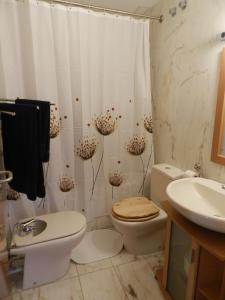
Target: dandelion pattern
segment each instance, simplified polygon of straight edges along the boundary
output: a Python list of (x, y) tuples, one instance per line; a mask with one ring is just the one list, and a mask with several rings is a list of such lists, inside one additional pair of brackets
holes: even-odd
[(77, 146), (76, 152), (79, 157), (84, 160), (88, 160), (92, 158), (96, 151), (97, 146), (97, 142), (95, 137), (85, 137), (81, 140), (80, 141), (78, 148)]
[(143, 183), (145, 179), (144, 177), (145, 175), (145, 168), (143, 159), (141, 155), (144, 153), (146, 145), (146, 142), (144, 136), (139, 135), (135, 135), (131, 138), (130, 138), (129, 142), (127, 145), (127, 152), (135, 156), (138, 156), (140, 159), (142, 167), (143, 177), (141, 188), (140, 187), (139, 192), (140, 194), (140, 191), (143, 196), (144, 189), (144, 185)]
[[(84, 120), (85, 124), (85, 131), (87, 132), (87, 136), (83, 136), (74, 147), (74, 154), (78, 156), (83, 162), (89, 162), (90, 174), (92, 177), (92, 183), (90, 187), (90, 200), (94, 199), (95, 188), (100, 171), (104, 162), (104, 167), (103, 172), (107, 171), (107, 163), (111, 158), (106, 155), (104, 154), (105, 146), (109, 140), (109, 144), (117, 139), (116, 129), (119, 127), (118, 121), (122, 119), (122, 114), (116, 114), (116, 108), (112, 107), (105, 112), (88, 119)], [(140, 133), (129, 137), (124, 149), (126, 153), (138, 158), (141, 163), (143, 175), (137, 192), (143, 195), (147, 173), (150, 165), (153, 149), (152, 144), (150, 155), (148, 158), (144, 154), (149, 142), (146, 135), (146, 132), (152, 134), (153, 130), (152, 118), (150, 114), (142, 116), (142, 122), (139, 115), (135, 123)], [(114, 199), (114, 191), (120, 187), (121, 187), (124, 181), (124, 175), (117, 168), (108, 172), (108, 184), (112, 192), (112, 202)], [(62, 176), (59, 181), (59, 188), (63, 193), (68, 192), (75, 188), (73, 179), (67, 176)], [(51, 137), (55, 137), (59, 135), (61, 118), (58, 120), (55, 112), (52, 112), (51, 119)], [(93, 127), (99, 135), (98, 140), (93, 134)], [(78, 106), (79, 99), (75, 98), (74, 104)], [(63, 119), (68, 122), (67, 116), (63, 114)], [(136, 101), (128, 100), (131, 106)], [(119, 160), (114, 160), (119, 164), (122, 162)], [(112, 139), (110, 136), (115, 132)], [(98, 156), (99, 161), (96, 160)]]
[[(92, 184), (90, 188), (90, 200), (92, 200), (94, 193), (97, 179), (104, 161), (108, 159), (106, 156), (104, 159), (104, 139), (106, 138), (110, 140), (110, 135), (116, 131), (117, 123), (122, 118), (122, 114), (115, 115), (115, 107), (109, 109), (104, 113), (98, 115), (93, 118), (93, 123), (90, 119), (86, 121), (87, 130), (91, 132), (93, 127), (101, 137), (100, 144), (93, 134), (82, 137), (74, 148), (74, 153), (83, 161), (90, 161), (90, 173), (92, 176)], [(152, 155), (153, 148), (151, 145), (151, 152), (145, 166), (145, 160), (143, 155), (146, 149), (147, 143), (146, 136), (143, 134), (135, 134), (129, 138), (125, 148), (126, 152), (131, 155), (140, 159), (142, 167), (143, 176), (138, 193), (144, 194), (144, 190), (145, 182)], [(69, 121), (67, 115), (63, 115), (63, 119), (59, 118), (57, 107), (51, 110), (50, 125), (50, 137), (55, 138), (59, 135), (61, 128), (61, 120)], [(109, 171), (108, 183), (111, 187), (112, 193), (112, 201), (114, 198), (114, 190), (120, 187), (123, 183), (124, 177), (120, 171), (116, 169), (113, 171)], [(67, 193), (74, 189), (75, 185), (72, 177), (66, 176), (60, 177), (58, 186), (61, 192)], [(151, 115), (145, 115), (140, 123), (140, 119), (135, 122), (141, 132), (143, 127), (148, 133), (153, 134), (152, 118)], [(21, 195), (13, 190), (8, 192), (7, 199), (17, 199)], [(96, 166), (95, 155), (98, 149), (103, 152), (99, 156), (99, 161)], [(116, 162), (120, 165), (120, 160)], [(70, 165), (66, 165), (67, 169)], [(77, 99), (75, 102), (79, 102)]]
[(60, 178), (59, 183), (59, 187), (62, 192), (68, 192), (72, 190), (73, 188), (74, 190), (74, 182), (72, 178), (65, 176), (64, 176)]
[(20, 197), (20, 193), (10, 188), (9, 188), (7, 192), (7, 200), (14, 200), (14, 201), (19, 199)]
[[(92, 183), (91, 194), (91, 198), (92, 198), (94, 190), (95, 183), (97, 178), (95, 180), (95, 172), (92, 158), (96, 152), (97, 146), (97, 141), (95, 137), (94, 136), (92, 137), (85, 137), (81, 140), (80, 141), (79, 145), (76, 149), (76, 153), (81, 159), (85, 161), (89, 160), (91, 161), (92, 173)], [(98, 172), (97, 173), (98, 175)]]
[(50, 137), (51, 139), (55, 138), (59, 135), (61, 127), (60, 120), (57, 116), (57, 111), (58, 109), (56, 105), (54, 109), (51, 109), (50, 116)]
[[(94, 124), (95, 128), (99, 134), (103, 136), (103, 138), (107, 136), (108, 136), (114, 132), (116, 127), (116, 123), (118, 119), (118, 117), (115, 118), (110, 112), (109, 108), (105, 114), (101, 114), (94, 119)], [(92, 184), (91, 195), (90, 200), (91, 200), (93, 196), (96, 183), (102, 164), (104, 156), (104, 148), (102, 147), (103, 148), (101, 156), (97, 169), (96, 173), (93, 165), (93, 161), (91, 159), (92, 167), (92, 179), (93, 177)], [(114, 112), (115, 110), (114, 106), (111, 110)], [(123, 117), (120, 114), (119, 118)], [(91, 123), (88, 123), (88, 127), (89, 125)]]
[(94, 121), (95, 127), (100, 134), (104, 136), (110, 135), (110, 134), (114, 132), (116, 123), (116, 119), (111, 115), (109, 111), (108, 110), (106, 114), (101, 114), (100, 116), (96, 117)]
[(129, 143), (128, 143), (126, 148), (129, 153), (133, 155), (137, 156), (142, 155), (145, 149), (146, 144), (145, 139), (143, 136), (135, 135), (131, 138), (130, 137)]
[(122, 184), (123, 180), (123, 177), (120, 172), (116, 170), (117, 171), (113, 171), (115, 172), (109, 174), (109, 182), (112, 186), (113, 187), (118, 187)]
[(123, 182), (123, 177), (119, 171), (117, 170), (115, 171), (110, 173), (109, 176), (109, 182), (112, 187), (112, 202), (114, 197), (113, 195), (114, 195), (113, 191), (114, 193), (114, 188), (117, 187), (119, 187)]
[(150, 116), (146, 116), (144, 119), (144, 127), (149, 133), (153, 133), (152, 121), (152, 117)]
[[(146, 181), (147, 174), (150, 164), (152, 156), (153, 148), (151, 144), (151, 149), (147, 164), (146, 169), (145, 168), (143, 160), (142, 159), (143, 171), (143, 179), (142, 184), (139, 190), (139, 194), (142, 190), (142, 194), (143, 194), (145, 183), (145, 179)], [(144, 124), (144, 128), (148, 131), (147, 132), (152, 134), (153, 133), (152, 118), (151, 116), (145, 116), (143, 124)]]

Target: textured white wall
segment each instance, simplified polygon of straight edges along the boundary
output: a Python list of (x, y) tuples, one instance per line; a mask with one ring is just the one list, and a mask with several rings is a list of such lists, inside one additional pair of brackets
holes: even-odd
[[(200, 162), (202, 166), (202, 176), (225, 182), (225, 168), (212, 162), (210, 158), (216, 105), (220, 63), (220, 53), (225, 44), (216, 40), (216, 35), (225, 30), (225, 0), (187, 0), (187, 7), (183, 11), (179, 6), (180, 0), (161, 0), (157, 5), (153, 7), (151, 13), (157, 15), (162, 13), (165, 17), (164, 23), (151, 22), (151, 32), (150, 36), (151, 46), (152, 91), (153, 99), (155, 152), (156, 162), (167, 162), (183, 169), (193, 169), (194, 162)], [(176, 15), (172, 17), (169, 11), (176, 7)]]

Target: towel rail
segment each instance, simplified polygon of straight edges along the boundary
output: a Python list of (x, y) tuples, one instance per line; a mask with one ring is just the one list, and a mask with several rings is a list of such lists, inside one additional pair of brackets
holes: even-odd
[(4, 113), (12, 116), (15, 116), (17, 114), (15, 112), (3, 111), (0, 110), (0, 113)]
[[(14, 101), (21, 99), (17, 97), (17, 99), (15, 100), (16, 99), (12, 99), (0, 98), (0, 103), (5, 103), (3, 102), (10, 103), (14, 103), (16, 102)], [(57, 104), (53, 103), (50, 103), (51, 106), (55, 106)]]
[(8, 183), (8, 182), (12, 181), (13, 177), (13, 173), (12, 172), (7, 170), (2, 170), (4, 171), (0, 171), (0, 185), (4, 183)]

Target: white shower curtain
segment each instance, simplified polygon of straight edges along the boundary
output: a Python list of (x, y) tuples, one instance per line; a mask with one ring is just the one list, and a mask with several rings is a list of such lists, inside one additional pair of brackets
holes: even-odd
[[(34, 202), (30, 201), (23, 195), (16, 201), (9, 201), (9, 211), (11, 224), (24, 217), (67, 209), (73, 209), (83, 212), (88, 220), (109, 214), (113, 202), (120, 198), (145, 194), (148, 195), (149, 187), (148, 171), (153, 161), (150, 79), (149, 42), (149, 22), (145, 20), (137, 20), (132, 18), (93, 12), (79, 8), (54, 5), (35, 0), (20, 1), (12, 0), (0, 0), (0, 98), (17, 98), (48, 100), (57, 105), (51, 107), (51, 148), (49, 165), (45, 165), (47, 195), (45, 199), (38, 199)], [(8, 197), (16, 198), (18, 194), (12, 193)]]

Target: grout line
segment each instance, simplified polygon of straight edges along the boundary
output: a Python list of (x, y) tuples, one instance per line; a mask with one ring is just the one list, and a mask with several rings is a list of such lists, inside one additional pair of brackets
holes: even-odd
[(87, 272), (80, 274), (78, 272), (78, 276), (84, 276), (84, 275), (97, 272), (108, 269), (110, 269), (114, 266), (111, 265), (111, 266), (104, 267), (97, 270)]
[(40, 287), (38, 287), (38, 300), (41, 300), (41, 294)]
[(81, 292), (83, 299), (81, 300), (84, 300), (84, 293), (83, 288), (81, 282), (80, 276), (78, 274), (78, 277), (76, 278), (78, 278), (81, 290)]
[(128, 296), (126, 291), (126, 287), (124, 286), (122, 277), (119, 270), (118, 266), (113, 266), (114, 271), (116, 275), (116, 276), (118, 279), (122, 288), (126, 298), (128, 299)]
[(49, 284), (56, 282), (64, 281), (70, 279), (78, 277), (78, 274), (74, 275), (69, 276), (71, 277), (64, 278), (66, 275), (64, 277), (60, 278), (57, 280), (50, 283)]
[(112, 262), (112, 265), (116, 267), (118, 266), (127, 264), (139, 261), (144, 260), (146, 259), (142, 257), (137, 258), (139, 257), (136, 257), (132, 260), (128, 261), (119, 263), (114, 265)]

